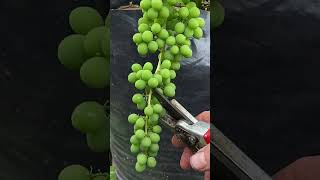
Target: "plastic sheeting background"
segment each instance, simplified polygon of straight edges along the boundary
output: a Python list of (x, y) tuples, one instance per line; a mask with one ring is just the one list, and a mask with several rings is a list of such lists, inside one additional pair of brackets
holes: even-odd
[[(319, 81), (320, 73), (320, 55), (319, 51), (320, 45), (320, 1), (268, 0), (256, 0), (252, 1), (240, 0), (222, 0), (221, 2), (227, 10), (224, 24), (214, 33), (214, 61), (215, 65), (213, 69), (214, 81), (214, 98), (213, 103), (215, 110), (214, 123), (231, 139), (270, 174), (274, 173), (300, 157), (318, 154), (320, 153), (320, 145), (319, 141), (320, 133), (319, 129), (320, 109), (320, 85)], [(225, 174), (218, 170), (213, 175), (218, 179), (227, 179)]]
[[(115, 164), (120, 179), (152, 179), (156, 180), (165, 179), (170, 179), (180, 180), (182, 179), (203, 180), (202, 174), (190, 171), (182, 171), (179, 165), (181, 153), (182, 151), (173, 147), (171, 143), (172, 133), (165, 128), (161, 135), (160, 150), (157, 159), (158, 163), (156, 168), (151, 170), (147, 170), (142, 174), (137, 173), (134, 168), (136, 156), (131, 154), (129, 140), (133, 132), (133, 126), (127, 122), (127, 116), (132, 112), (139, 112), (130, 100), (135, 91), (134, 86), (127, 82), (127, 76), (133, 63), (143, 63), (147, 61), (151, 61), (156, 65), (156, 56), (144, 58), (140, 57), (137, 52), (136, 46), (132, 41), (132, 36), (137, 30), (137, 20), (141, 15), (141, 11), (123, 11), (113, 10), (111, 13), (111, 82), (111, 120), (110, 124), (111, 128), (111, 149), (113, 156), (114, 166)], [(209, 14), (202, 12), (207, 24), (204, 34), (204, 38), (200, 41), (196, 40), (192, 43), (193, 51), (193, 57), (182, 62), (181, 71), (180, 69), (175, 80), (177, 86), (176, 99), (184, 105), (191, 113), (195, 115), (210, 108), (210, 39)]]

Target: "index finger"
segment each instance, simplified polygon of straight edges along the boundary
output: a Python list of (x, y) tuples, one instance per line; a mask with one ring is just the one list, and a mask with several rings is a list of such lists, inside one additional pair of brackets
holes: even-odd
[(210, 111), (205, 111), (196, 116), (196, 120), (197, 118), (198, 120), (210, 123)]

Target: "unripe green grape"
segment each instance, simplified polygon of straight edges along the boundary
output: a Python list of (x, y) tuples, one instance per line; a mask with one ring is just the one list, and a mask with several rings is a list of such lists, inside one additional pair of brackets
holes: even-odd
[(152, 8), (153, 8), (157, 10), (161, 10), (162, 6), (163, 8), (163, 4), (162, 0), (152, 0), (152, 4), (151, 2)]
[(199, 24), (197, 19), (195, 18), (193, 18), (189, 20), (188, 25), (191, 29), (195, 29), (200, 26), (199, 25)]
[(94, 57), (89, 59), (81, 66), (80, 73), (80, 77), (83, 83), (92, 88), (104, 88), (108, 86), (109, 84), (109, 74), (110, 76), (109, 69), (109, 63), (105, 58), (101, 57)]
[(191, 1), (189, 0), (183, 0), (181, 1), (185, 4), (187, 4)]
[(167, 19), (169, 17), (170, 13), (168, 8), (164, 6), (163, 6), (160, 11), (159, 16), (162, 18)]
[(134, 35), (132, 39), (133, 39), (133, 42), (137, 43), (135, 44), (140, 44), (142, 41), (142, 37), (141, 33), (138, 33), (134, 34)]
[(137, 139), (136, 135), (132, 135), (130, 138), (130, 143), (133, 144), (138, 145), (140, 143), (138, 137)]
[(141, 79), (141, 75), (143, 71), (144, 70), (139, 70), (136, 74), (136, 79)]
[[(157, 23), (161, 25), (164, 25), (166, 21), (167, 20), (161, 17), (159, 15), (158, 18), (157, 17), (154, 21), (154, 23)], [(161, 30), (161, 29), (160, 28), (160, 30)]]
[(163, 29), (159, 32), (158, 37), (164, 40), (166, 40), (169, 36), (169, 34), (167, 30), (165, 29)]
[(170, 69), (171, 65), (171, 61), (167, 60), (164, 60), (161, 65), (160, 67), (163, 69)]
[(173, 70), (178, 71), (180, 69), (181, 65), (179, 62), (173, 62), (171, 68)]
[(144, 152), (148, 151), (148, 147), (143, 146), (140, 142), (140, 151), (143, 152)]
[(147, 102), (143, 101), (142, 102), (137, 104), (137, 108), (140, 110), (144, 110), (145, 106), (146, 108), (146, 103)]
[(171, 81), (170, 77), (168, 78), (167, 78), (163, 80), (163, 84), (166, 85), (170, 83)]
[[(176, 72), (174, 70), (170, 70), (170, 79), (175, 79), (176, 77)], [(177, 66), (175, 64), (179, 62), (174, 62), (174, 66)]]
[(175, 26), (179, 21), (178, 19), (172, 19), (174, 20), (167, 21), (166, 28), (166, 29), (173, 30), (174, 30)]
[(187, 45), (184, 45), (180, 47), (180, 52), (184, 57), (188, 58), (192, 57), (192, 52), (191, 48)]
[(101, 56), (103, 55), (102, 48), (101, 49), (102, 42), (104, 35), (108, 33), (108, 29), (104, 26), (99, 26), (101, 27), (97, 27), (89, 31), (85, 38), (84, 43), (84, 48), (86, 53), (88, 57)]
[(71, 11), (69, 18), (69, 23), (73, 31), (79, 34), (83, 34), (84, 35), (88, 33), (91, 30), (95, 28), (103, 25), (104, 23), (103, 19), (97, 10), (93, 8), (89, 7), (79, 7)]
[(86, 136), (87, 144), (91, 151), (96, 152), (106, 152), (108, 149), (110, 143), (109, 142), (110, 138), (109, 136), (109, 132), (106, 126), (104, 126), (104, 127), (95, 132), (91, 133), (87, 133)]
[(150, 168), (154, 168), (156, 166), (157, 162), (155, 158), (153, 157), (149, 157), (147, 161), (147, 166)]
[(160, 70), (160, 71), (162, 78), (164, 78), (165, 79), (170, 77), (170, 73), (169, 69), (164, 69)]
[(184, 35), (188, 38), (189, 38), (193, 37), (194, 31), (194, 30), (189, 27), (187, 27), (184, 32)]
[(144, 164), (142, 165), (137, 162), (135, 165), (135, 170), (140, 173), (144, 171), (146, 169), (146, 165)]
[(128, 117), (128, 122), (132, 124), (136, 124), (135, 123), (139, 117), (138, 115), (133, 113), (134, 114), (130, 114)]
[(88, 169), (80, 165), (70, 165), (66, 167), (59, 173), (58, 178), (58, 180), (71, 180), (75, 179), (80, 180), (90, 180), (90, 173)]
[(157, 104), (153, 106), (153, 111), (156, 113), (161, 113), (163, 109), (163, 107), (159, 104)]
[(177, 44), (181, 44), (180, 45), (184, 43), (186, 39), (186, 38), (183, 34), (179, 34), (176, 36), (176, 40)]
[(145, 164), (146, 164), (147, 160), (147, 156), (143, 153), (139, 153), (137, 156), (137, 162), (142, 165)]
[(141, 76), (142, 80), (148, 81), (152, 76), (152, 72), (149, 70), (143, 70)]
[(158, 45), (158, 48), (161, 49), (164, 47), (165, 43), (162, 39), (158, 38), (156, 41)]
[(203, 30), (199, 27), (197, 27), (194, 31), (194, 38), (199, 39), (203, 37)]
[[(159, 103), (158, 99), (154, 96), (152, 96), (151, 101), (152, 104), (158, 104)], [(162, 78), (161, 74), (160, 77)]]
[(162, 76), (159, 74), (155, 74), (154, 77), (155, 78), (157, 79), (159, 84), (163, 83), (162, 82)]
[(143, 41), (147, 43), (151, 42), (153, 39), (153, 35), (151, 31), (145, 31), (144, 33), (143, 31), (142, 37)]
[(170, 51), (173, 55), (177, 55), (179, 52), (179, 47), (175, 45), (170, 48)]
[(141, 140), (141, 145), (145, 147), (150, 147), (151, 145), (151, 141), (149, 137), (144, 137), (142, 141)]
[(198, 22), (200, 28), (203, 28), (205, 25), (206, 24), (204, 19), (200, 17), (197, 18)]
[[(157, 144), (150, 144), (149, 151), (154, 152), (158, 152), (159, 148), (159, 145)], [(151, 143), (151, 140), (150, 141)]]
[(131, 66), (131, 70), (134, 72), (137, 72), (142, 69), (142, 66), (140, 64), (136, 63), (135, 63)]
[(149, 41), (148, 47), (149, 51), (153, 53), (155, 53), (158, 49), (158, 45), (156, 41), (151, 41), (150, 43)]
[(200, 16), (200, 11), (198, 7), (193, 7), (189, 9), (189, 17), (194, 18), (196, 18)]
[(148, 152), (149, 157), (157, 157), (158, 152)]
[(145, 136), (145, 132), (142, 130), (140, 129), (136, 131), (135, 134), (135, 135), (138, 140), (142, 140)]
[(162, 29), (160, 24), (159, 23), (155, 23), (151, 26), (151, 30), (154, 34), (158, 34), (161, 30)]
[(152, 63), (148, 62), (146, 62), (143, 67), (143, 70), (147, 70), (152, 71), (153, 70), (153, 66)]
[(177, 4), (177, 0), (167, 0), (168, 4), (172, 6), (173, 6)]
[(149, 30), (149, 25), (148, 25), (144, 23), (142, 24), (140, 24), (138, 28), (138, 30), (141, 34), (142, 33)]
[(157, 87), (159, 83), (157, 79), (155, 78), (150, 78), (148, 82), (148, 86), (152, 88), (156, 88)]
[(153, 132), (158, 134), (161, 133), (162, 129), (161, 126), (157, 125), (155, 126), (153, 126), (152, 130)]
[(150, 105), (148, 106), (144, 109), (144, 111), (145, 115), (150, 116), (153, 114), (153, 109)]
[(158, 16), (158, 11), (153, 8), (150, 8), (147, 12), (147, 17), (152, 20), (156, 19)]
[(184, 7), (180, 8), (179, 12), (179, 16), (184, 19), (185, 17), (186, 19), (189, 15), (189, 9), (187, 7)]
[(154, 113), (154, 114), (151, 115), (150, 119), (152, 124), (154, 125), (158, 124), (159, 116), (159, 115)]
[(137, 80), (135, 83), (135, 87), (139, 90), (143, 90), (146, 86), (146, 82), (143, 80)]
[(137, 48), (138, 53), (141, 55), (146, 55), (148, 52), (148, 45), (145, 43), (140, 43)]
[(142, 0), (140, 3), (140, 7), (144, 10), (148, 10), (151, 6), (151, 0)]
[(159, 115), (161, 118), (165, 116), (167, 113), (165, 109), (163, 107), (163, 110)]
[(129, 74), (128, 77), (128, 81), (131, 83), (135, 83), (136, 79), (137, 81), (136, 77), (136, 73), (134, 72), (133, 72)]
[(184, 45), (191, 46), (191, 42), (190, 39), (186, 39), (185, 43), (184, 44)]
[(176, 85), (172, 83), (169, 83), (168, 86), (172, 86), (175, 90), (176, 89)]
[(176, 33), (180, 33), (179, 34), (184, 32), (185, 30), (185, 24), (181, 22), (179, 22), (175, 25), (175, 29)]
[(139, 118), (138, 118), (135, 124), (137, 127), (138, 128), (143, 128), (145, 124), (145, 120), (141, 117)]
[(132, 143), (130, 149), (131, 153), (135, 153), (134, 154), (138, 153), (140, 149), (139, 145), (133, 144)]
[(169, 36), (166, 40), (166, 43), (170, 46), (175, 45), (176, 41), (174, 37), (173, 36)]
[(190, 9), (193, 7), (196, 7), (196, 3), (194, 2), (190, 2), (186, 4), (186, 7)]
[(150, 135), (150, 139), (152, 143), (158, 143), (160, 141), (160, 137), (157, 133), (153, 133)]
[(171, 86), (166, 86), (164, 89), (164, 94), (169, 97), (174, 97), (175, 95), (175, 89)]
[(182, 59), (182, 55), (181, 54), (177, 54), (174, 58), (175, 63), (176, 62), (180, 62)]
[(165, 51), (163, 55), (163, 58), (171, 61), (174, 60), (174, 55), (170, 53), (172, 52), (169, 51)]

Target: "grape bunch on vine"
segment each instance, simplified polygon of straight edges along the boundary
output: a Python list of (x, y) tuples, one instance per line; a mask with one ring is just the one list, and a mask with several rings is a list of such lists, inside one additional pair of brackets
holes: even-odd
[[(68, 36), (61, 41), (58, 48), (58, 58), (65, 67), (70, 70), (78, 70), (79, 72), (81, 81), (89, 88), (103, 89), (108, 88), (109, 84), (109, 18), (104, 19), (98, 12), (98, 11), (90, 7), (79, 7), (71, 11), (69, 18), (69, 23), (74, 34)], [(94, 101), (85, 101), (77, 106), (72, 113), (71, 118), (71, 123), (74, 128), (85, 134), (88, 147), (94, 152), (106, 153), (109, 148), (109, 109), (106, 103), (101, 103)], [(108, 173), (101, 173), (103, 172), (94, 173), (82, 165), (74, 164), (66, 167), (61, 171), (57, 180), (106, 180), (108, 176)]]
[(160, 118), (164, 117), (166, 111), (161, 105), (155, 96), (153, 96), (153, 92), (156, 88), (167, 97), (171, 98), (175, 96), (176, 92), (176, 87), (173, 81), (176, 77), (178, 71), (181, 67), (181, 62), (193, 56), (191, 41), (195, 39), (200, 40), (203, 36), (203, 29), (206, 23), (204, 19), (200, 17), (201, 13), (195, 2), (188, 0), (140, 0), (140, 8), (143, 15), (138, 21), (138, 32), (134, 34), (132, 39), (137, 47), (137, 51), (142, 57), (146, 57), (150, 54), (158, 54), (158, 58), (143, 64), (134, 63), (131, 67), (132, 72), (128, 76), (128, 81), (134, 85), (138, 92), (132, 96), (132, 102), (136, 105), (137, 109), (143, 111), (141, 114), (133, 113), (128, 116), (128, 120), (134, 127), (134, 133), (130, 139), (131, 144), (130, 151), (136, 155), (135, 171), (142, 172), (148, 167), (153, 169), (157, 163), (156, 159), (159, 149), (160, 134), (162, 130), (158, 123)]

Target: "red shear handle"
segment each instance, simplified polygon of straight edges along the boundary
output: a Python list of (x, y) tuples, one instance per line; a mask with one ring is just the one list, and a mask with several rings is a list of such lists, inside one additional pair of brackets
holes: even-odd
[(210, 127), (206, 133), (205, 133), (203, 137), (207, 144), (211, 143), (210, 142)]

